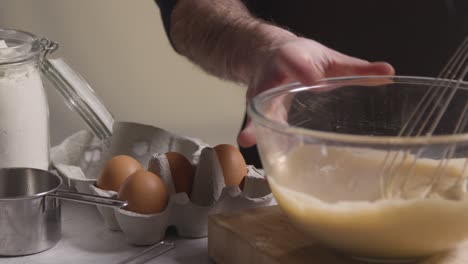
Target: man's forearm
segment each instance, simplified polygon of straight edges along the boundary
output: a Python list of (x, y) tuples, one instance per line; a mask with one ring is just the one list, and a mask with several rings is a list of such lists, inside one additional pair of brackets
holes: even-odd
[(170, 35), (175, 47), (179, 53), (185, 56), (210, 73), (222, 78), (244, 83), (248, 83), (255, 69), (262, 60), (262, 54), (272, 46), (294, 36), (292, 33), (271, 25), (267, 24), (252, 16), (243, 3), (239, 0), (179, 0), (172, 15), (171, 30)]

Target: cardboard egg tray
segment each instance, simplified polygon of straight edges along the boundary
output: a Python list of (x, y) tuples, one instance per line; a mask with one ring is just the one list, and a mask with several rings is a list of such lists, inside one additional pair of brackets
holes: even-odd
[[(99, 212), (108, 228), (115, 231), (123, 231), (129, 243), (136, 245), (151, 245), (162, 240), (168, 227), (174, 226), (181, 237), (196, 238), (207, 236), (207, 220), (209, 214), (267, 205), (273, 203), (273, 197), (266, 181), (260, 171), (252, 166), (247, 166), (247, 171), (242, 190), (236, 186), (225, 186), (223, 173), (215, 152), (209, 145), (197, 139), (180, 136), (159, 128), (140, 124), (125, 122), (115, 123), (112, 138), (105, 142), (100, 141), (87, 131), (81, 131), (74, 134), (52, 149), (51, 154), (52, 165), (56, 168), (66, 185), (80, 192), (109, 197), (117, 197), (117, 192), (101, 190), (95, 184), (105, 162), (115, 155), (127, 155), (131, 156), (140, 162), (144, 168), (159, 175), (166, 184), (169, 194), (169, 200), (165, 210), (157, 214), (147, 215), (138, 214), (124, 209), (119, 209), (97, 206)], [(195, 168), (195, 176), (190, 199), (186, 193), (175, 193), (174, 187), (167, 160), (163, 154), (170, 151), (178, 152), (186, 157)]]

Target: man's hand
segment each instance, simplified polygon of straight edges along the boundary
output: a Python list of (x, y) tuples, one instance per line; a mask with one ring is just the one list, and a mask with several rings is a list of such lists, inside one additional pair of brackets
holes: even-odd
[[(259, 60), (259, 64), (252, 76), (246, 95), (247, 103), (256, 95), (268, 89), (292, 82), (300, 82), (305, 85), (311, 85), (324, 78), (341, 76), (362, 75), (394, 75), (394, 70), (391, 65), (383, 62), (379, 62), (371, 63), (367, 61), (348, 56), (328, 48), (317, 42), (309, 39), (294, 37), (288, 37), (288, 39), (263, 52), (263, 59)], [(245, 128), (238, 136), (238, 143), (243, 147), (249, 147), (256, 144), (255, 134), (250, 119), (249, 119)]]
[[(221, 78), (248, 85), (247, 100), (267, 89), (294, 81), (298, 81), (306, 85), (310, 85), (325, 77), (353, 75), (394, 75), (393, 67), (385, 63), (372, 63), (345, 55), (326, 47), (315, 41), (298, 37), (291, 32), (274, 25), (269, 24), (253, 16), (241, 0), (178, 0), (171, 19), (171, 38), (178, 52), (188, 58), (209, 73)], [(238, 143), (244, 147), (252, 146), (256, 143), (253, 128), (249, 121), (247, 127), (238, 135)]]

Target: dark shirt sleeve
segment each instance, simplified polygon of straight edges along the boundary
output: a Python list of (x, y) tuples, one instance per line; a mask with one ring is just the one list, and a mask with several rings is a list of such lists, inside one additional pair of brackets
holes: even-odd
[(159, 7), (163, 24), (166, 34), (172, 47), (175, 49), (175, 48), (170, 36), (171, 16), (173, 10), (178, 0), (155, 0), (156, 3)]

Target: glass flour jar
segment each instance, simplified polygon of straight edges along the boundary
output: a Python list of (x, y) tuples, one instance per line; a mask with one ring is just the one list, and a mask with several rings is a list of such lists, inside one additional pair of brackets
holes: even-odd
[(11, 167), (26, 167), (47, 170), (49, 166), (49, 113), (46, 95), (43, 84), (43, 77), (48, 78), (64, 98), (68, 106), (77, 112), (88, 126), (99, 138), (104, 139), (111, 135), (113, 121), (113, 117), (96, 96), (88, 84), (65, 63), (63, 59), (50, 59), (46, 56), (58, 48), (58, 44), (43, 38), (39, 38), (33, 34), (16, 30), (0, 29), (0, 168)]

